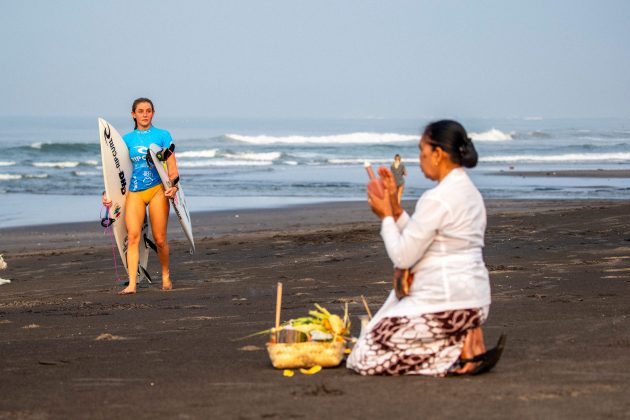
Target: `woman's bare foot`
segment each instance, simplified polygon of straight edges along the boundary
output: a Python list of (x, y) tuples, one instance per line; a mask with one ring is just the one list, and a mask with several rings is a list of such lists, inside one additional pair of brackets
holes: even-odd
[(132, 285), (126, 287), (126, 288), (119, 292), (117, 293), (120, 295), (134, 294), (136, 293), (136, 289), (135, 286), (130, 286)]
[[(470, 330), (469, 329), (465, 338), (460, 359), (470, 359), (486, 352), (486, 349), (482, 332), (481, 327), (478, 327)], [(468, 363), (453, 372), (459, 374), (465, 374), (476, 368), (479, 362), (475, 363)]]
[(167, 291), (172, 290), (172, 280), (171, 282), (170, 278), (163, 278), (162, 281), (162, 290)]

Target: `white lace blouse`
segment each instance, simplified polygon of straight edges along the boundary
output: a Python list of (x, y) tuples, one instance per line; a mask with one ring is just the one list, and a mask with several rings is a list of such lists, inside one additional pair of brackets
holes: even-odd
[(412, 268), (415, 278), (408, 296), (399, 301), (393, 291), (370, 324), (373, 325), (384, 316), (409, 316), (448, 310), (484, 307), (490, 305), (490, 289), (488, 273), (483, 260), (482, 252), (486, 222), (486, 213), (483, 198), (463, 168), (453, 169), (436, 187), (425, 192), (416, 204), (415, 213), (410, 217), (405, 211), (396, 222), (392, 217), (383, 218), (381, 233), (388, 254), (395, 266), (401, 268)]

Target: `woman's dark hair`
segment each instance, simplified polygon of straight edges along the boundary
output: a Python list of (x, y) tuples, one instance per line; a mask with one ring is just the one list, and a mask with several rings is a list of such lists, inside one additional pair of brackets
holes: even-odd
[[(150, 104), (153, 111), (155, 111), (155, 108), (151, 100), (147, 98), (142, 97), (140, 98), (135, 99), (132, 105), (132, 112), (136, 112), (135, 111), (137, 107), (140, 103), (148, 103)], [(134, 131), (138, 127), (136, 119), (134, 117)]]
[(445, 151), (453, 162), (468, 168), (474, 168), (478, 161), (478, 155), (472, 142), (463, 126), (458, 122), (451, 120), (442, 120), (428, 124), (423, 133), (423, 137), (426, 137), (427, 141), (433, 148), (439, 147)]

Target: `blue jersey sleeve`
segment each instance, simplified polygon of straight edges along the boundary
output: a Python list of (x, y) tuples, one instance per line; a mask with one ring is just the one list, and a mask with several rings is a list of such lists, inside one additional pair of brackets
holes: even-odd
[(160, 147), (164, 148), (162, 149), (169, 148), (173, 141), (171, 136), (169, 132), (165, 130), (161, 130), (162, 132), (160, 138), (161, 136), (161, 142)]

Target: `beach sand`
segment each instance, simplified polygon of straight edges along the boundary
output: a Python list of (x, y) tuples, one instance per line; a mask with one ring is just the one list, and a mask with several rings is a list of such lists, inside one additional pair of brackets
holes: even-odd
[(191, 257), (176, 221), (171, 219), (172, 274), (175, 291), (160, 292), (157, 259), (152, 255), (149, 267), (157, 282), (133, 296), (117, 296), (110, 241), (97, 222), (0, 230), (0, 250), (9, 266), (0, 275), (13, 281), (0, 287), (0, 418), (64, 419), (69, 418), (232, 418), (236, 419), (333, 418), (493, 418), (628, 418), (630, 414), (630, 321), (630, 205), (626, 202), (560, 201), (489, 201), (485, 257), (491, 276), (493, 304), (485, 330), (487, 345), (493, 345), (502, 331), (509, 337), (502, 360), (491, 373), (477, 377), (442, 378), (402, 377), (361, 377), (341, 367), (310, 376), (299, 373), (289, 379), (270, 366), (263, 337), (236, 339), (273, 325), (276, 281), (284, 284), (283, 320), (304, 315), (316, 302), (339, 314), (348, 301), (356, 336), (363, 311), (359, 296), (365, 295), (374, 312), (387, 296), (392, 269), (379, 236), (379, 225), (364, 203), (341, 203), (268, 210), (192, 214), (198, 253)]

